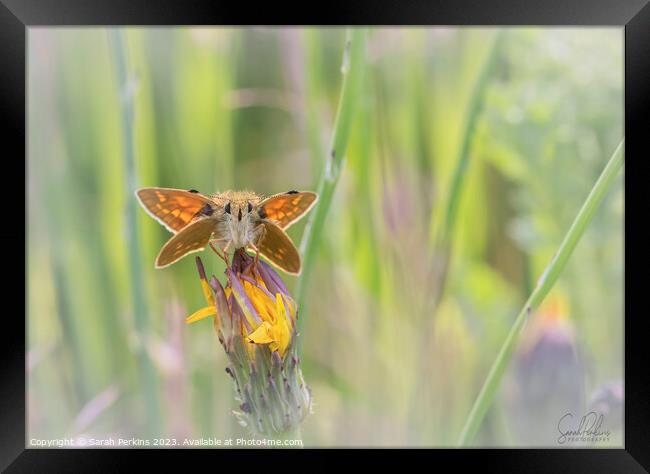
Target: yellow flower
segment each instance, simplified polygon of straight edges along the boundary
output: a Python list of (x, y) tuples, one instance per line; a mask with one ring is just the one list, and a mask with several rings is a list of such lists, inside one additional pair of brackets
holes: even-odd
[(285, 306), (280, 293), (276, 293), (275, 311), (270, 311), (266, 313), (266, 317), (263, 317), (263, 322), (252, 333), (248, 335), (248, 339), (251, 343), (260, 344), (269, 344), (270, 351), (278, 351), (283, 358), (291, 340), (291, 330), (289, 327)]
[[(224, 290), (216, 279), (208, 282), (201, 260), (197, 257), (197, 263), (202, 289), (208, 306), (200, 309), (185, 319), (188, 324), (210, 317), (215, 317), (215, 324), (221, 338), (225, 324), (239, 326), (239, 334), (252, 344), (268, 345), (269, 350), (284, 357), (289, 346), (295, 329), (296, 305), (273, 270), (263, 262), (259, 262), (255, 265), (250, 265), (245, 253), (237, 253), (233, 259), (233, 268), (225, 270), (229, 282)], [(239, 313), (243, 315), (243, 319), (239, 325), (235, 321)], [(252, 358), (254, 352), (250, 351)]]
[(202, 264), (199, 259), (197, 261), (197, 266), (199, 266), (200, 280), (204, 296), (208, 304), (207, 307), (202, 308), (186, 318), (186, 323), (192, 323), (208, 317), (217, 315), (216, 302), (211, 288), (205, 276)]
[(278, 274), (265, 262), (259, 261), (255, 263), (252, 257), (240, 250), (233, 255), (232, 266), (226, 269), (227, 282), (225, 289), (214, 276), (208, 281), (200, 257), (196, 259), (201, 285), (207, 305), (188, 317), (185, 322), (190, 323), (214, 316), (214, 326), (229, 361), (226, 371), (233, 380), (240, 411), (232, 411), (241, 424), (262, 435), (274, 435), (295, 430), (311, 411), (311, 393), (303, 378), (295, 342), (296, 330), (297, 306)]

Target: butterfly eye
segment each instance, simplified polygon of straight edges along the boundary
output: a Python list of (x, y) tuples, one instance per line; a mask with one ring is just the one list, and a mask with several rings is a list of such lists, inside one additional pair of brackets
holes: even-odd
[(212, 215), (214, 211), (212, 207), (208, 204), (204, 204), (206, 205), (196, 214), (199, 215), (203, 215), (210, 216)]
[(258, 210), (259, 217), (262, 219), (266, 219), (267, 218), (267, 214), (264, 208), (262, 207), (261, 206)]
[(248, 204), (248, 213), (251, 213), (253, 209), (253, 207), (252, 205), (249, 201)]
[(224, 209), (225, 213), (230, 214), (231, 212), (231, 206), (230, 202), (228, 202), (225, 207)]

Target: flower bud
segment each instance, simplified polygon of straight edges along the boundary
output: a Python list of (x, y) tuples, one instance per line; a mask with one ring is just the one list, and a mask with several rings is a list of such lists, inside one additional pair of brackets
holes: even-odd
[(208, 283), (200, 257), (196, 259), (201, 283), (208, 306), (196, 312), (185, 320), (190, 323), (213, 315), (215, 331), (230, 361), (226, 371), (234, 383), (239, 410), (233, 411), (241, 425), (249, 428), (258, 435), (271, 437), (296, 432), (304, 419), (311, 411), (311, 393), (304, 381), (297, 354), (296, 331), (297, 305), (288, 292), (279, 275), (265, 262), (255, 260), (240, 249), (235, 253), (231, 267), (225, 271), (227, 279), (225, 289), (214, 276)]

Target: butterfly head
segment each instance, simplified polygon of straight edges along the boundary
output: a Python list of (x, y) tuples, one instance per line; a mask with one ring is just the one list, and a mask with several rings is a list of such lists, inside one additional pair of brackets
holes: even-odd
[(253, 241), (254, 235), (254, 230), (261, 218), (258, 209), (258, 205), (261, 200), (256, 194), (248, 192), (227, 192), (213, 196), (215, 201), (222, 210), (221, 218), (223, 233), (225, 238), (232, 241), (234, 248), (239, 248), (244, 247)]
[(237, 222), (239, 223), (256, 217), (255, 207), (251, 201), (247, 201), (243, 202), (239, 201), (228, 201), (224, 206), (224, 217), (231, 222)]

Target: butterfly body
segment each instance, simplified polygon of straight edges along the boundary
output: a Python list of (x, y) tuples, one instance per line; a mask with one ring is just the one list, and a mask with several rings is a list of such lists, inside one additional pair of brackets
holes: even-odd
[(313, 206), (317, 199), (316, 193), (291, 191), (264, 198), (250, 191), (227, 191), (210, 195), (205, 195), (194, 190), (189, 191), (165, 188), (142, 188), (135, 193), (146, 211), (175, 235), (164, 245), (156, 260), (156, 268), (162, 268), (174, 263), (190, 253), (202, 250), (208, 244), (218, 245), (224, 252), (244, 248), (255, 250), (268, 259), (271, 263), (289, 273), (299, 274), (301, 265), (299, 253), (284, 230), (303, 216)]
[(216, 217), (217, 223), (217, 235), (234, 249), (244, 248), (256, 242), (260, 236), (262, 220), (259, 214), (258, 205), (263, 199), (253, 192), (245, 191), (229, 191), (222, 193), (217, 193), (211, 197), (215, 202), (218, 209), (224, 209), (222, 213)]

